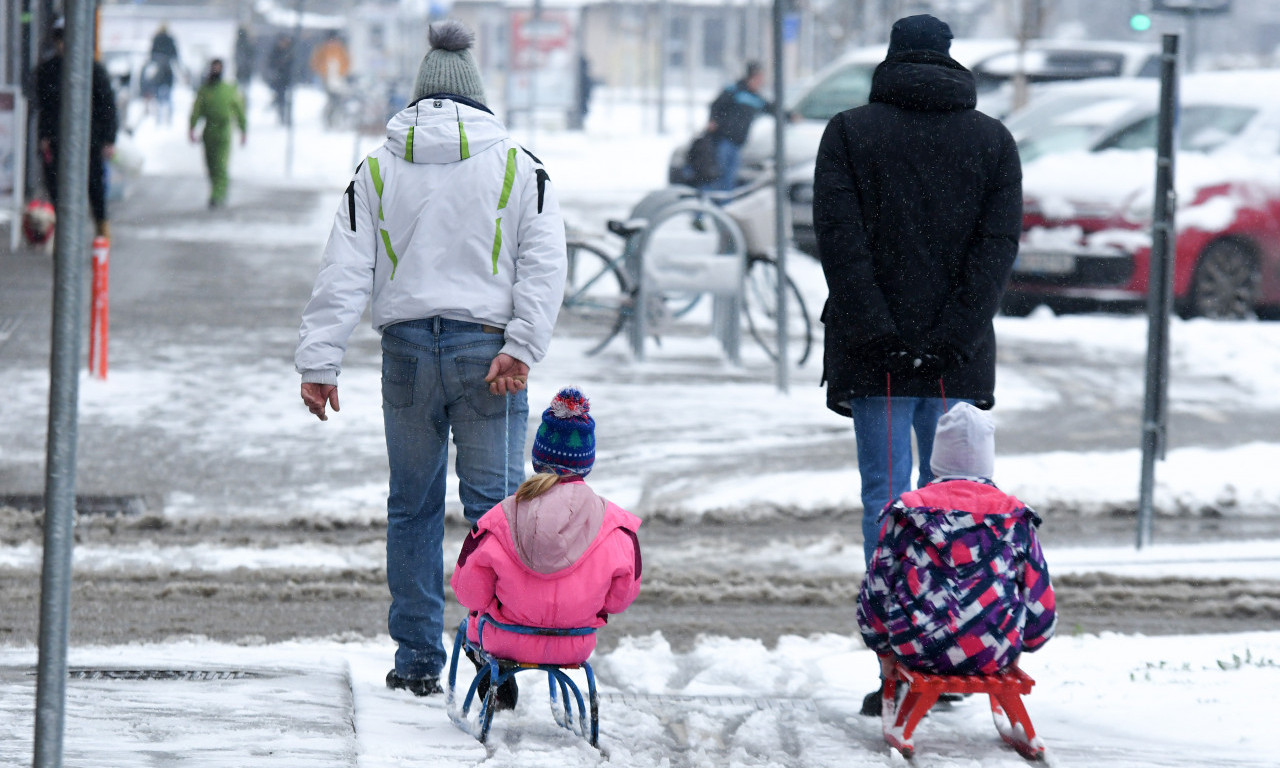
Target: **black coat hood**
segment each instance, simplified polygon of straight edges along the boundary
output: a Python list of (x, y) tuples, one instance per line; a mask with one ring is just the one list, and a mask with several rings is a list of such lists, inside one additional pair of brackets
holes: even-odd
[(971, 72), (946, 55), (930, 51), (909, 51), (886, 58), (874, 72), (869, 101), (873, 103), (883, 103), (914, 111), (945, 112), (976, 108), (977, 99), (975, 80)]

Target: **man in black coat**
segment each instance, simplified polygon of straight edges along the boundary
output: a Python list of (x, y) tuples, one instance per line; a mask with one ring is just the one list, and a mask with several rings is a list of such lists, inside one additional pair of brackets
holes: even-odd
[[(57, 170), (59, 149), (58, 140), (61, 105), (62, 65), (65, 50), (63, 21), (59, 18), (50, 33), (54, 53), (36, 66), (32, 75), (34, 105), (37, 112), (37, 136), (47, 192), (53, 205), (57, 208), (59, 193)], [(118, 129), (117, 112), (114, 93), (106, 70), (100, 63), (94, 62), (92, 72), (88, 193), (97, 235), (109, 237), (106, 197), (106, 162), (112, 157)]]
[(862, 486), (864, 546), (868, 563), (877, 541), (881, 511), (894, 496), (911, 489), (911, 432), (914, 427), (919, 457), (919, 486), (933, 480), (929, 465), (937, 420), (947, 405), (963, 400), (988, 410), (994, 403), (996, 345), (993, 322), (1016, 255), (1021, 228), (1021, 168), (1014, 140), (1000, 122), (977, 111), (973, 74), (949, 57), (950, 27), (930, 15), (901, 18), (892, 28), (888, 56), (874, 74), (869, 104), (835, 115), (823, 133), (816, 165), (814, 211), (819, 253), (830, 293), (821, 318), (825, 326), (824, 376), (828, 408), (853, 418)]

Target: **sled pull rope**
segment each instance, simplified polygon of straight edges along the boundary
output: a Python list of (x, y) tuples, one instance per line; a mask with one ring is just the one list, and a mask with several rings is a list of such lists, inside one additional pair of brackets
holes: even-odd
[(889, 501), (894, 500), (893, 487), (893, 470), (892, 453), (893, 449), (892, 434), (891, 386), (891, 374), (886, 370), (886, 404), (887, 426), (888, 478)]

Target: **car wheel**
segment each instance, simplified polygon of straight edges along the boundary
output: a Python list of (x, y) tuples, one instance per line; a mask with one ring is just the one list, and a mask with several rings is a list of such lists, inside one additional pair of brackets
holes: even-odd
[(1242, 319), (1254, 316), (1259, 286), (1259, 276), (1253, 254), (1242, 244), (1231, 241), (1219, 241), (1211, 245), (1201, 254), (1192, 281), (1186, 315), (1219, 319)]

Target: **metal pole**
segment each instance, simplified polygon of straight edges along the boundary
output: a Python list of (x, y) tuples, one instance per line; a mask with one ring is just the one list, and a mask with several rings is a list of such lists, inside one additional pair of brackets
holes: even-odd
[(667, 0), (659, 0), (659, 23), (657, 82), (657, 130), (659, 134), (665, 134), (665, 115), (666, 97), (665, 90), (666, 72), (669, 55), (669, 48), (668, 44), (670, 19), (669, 14), (669, 6)]
[(285, 160), (285, 176), (292, 177), (294, 158), (295, 121), (293, 111), (296, 80), (299, 73), (298, 57), (305, 0), (297, 0), (295, 7), (295, 23), (291, 45), (289, 80), (285, 96), (285, 111), (287, 116)]
[(778, 391), (785, 393), (789, 391), (787, 346), (788, 336), (786, 306), (787, 302), (786, 256), (788, 242), (785, 216), (789, 214), (786, 151), (786, 112), (784, 104), (783, 28), (784, 22), (784, 0), (773, 0), (773, 47), (774, 110), (775, 126), (774, 136), (775, 196), (775, 239), (777, 278), (776, 295), (777, 325), (777, 350), (776, 373)]
[(44, 537), (34, 751), (34, 768), (59, 768), (62, 764), (70, 606), (71, 568), (74, 518), (80, 330), (83, 264), (88, 253), (88, 183), (94, 5), (94, 0), (68, 0), (66, 7), (57, 168), (59, 192), (57, 216), (45, 498)]
[(1178, 35), (1165, 34), (1161, 62), (1161, 90), (1158, 135), (1156, 180), (1148, 286), (1148, 344), (1142, 437), (1142, 461), (1136, 547), (1140, 549), (1150, 543), (1153, 507), (1155, 461), (1163, 458), (1166, 445), (1169, 332), (1169, 316), (1172, 303), (1172, 258), (1176, 245), (1175, 213), (1176, 205), (1175, 168), (1175, 142), (1178, 113)]

